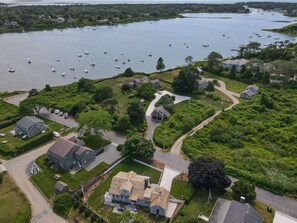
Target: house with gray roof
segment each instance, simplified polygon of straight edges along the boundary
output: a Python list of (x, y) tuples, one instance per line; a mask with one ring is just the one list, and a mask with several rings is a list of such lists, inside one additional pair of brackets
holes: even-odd
[(160, 122), (165, 121), (163, 120), (168, 120), (170, 116), (170, 113), (162, 106), (160, 106), (155, 108), (151, 115), (153, 121)]
[(258, 94), (259, 92), (259, 87), (258, 87), (255, 85), (251, 85), (247, 86), (246, 90), (241, 93), (240, 96), (241, 98), (245, 99), (249, 99), (254, 96)]
[(239, 72), (242, 66), (247, 64), (249, 61), (250, 60), (242, 59), (237, 59), (235, 60), (230, 60), (222, 61), (222, 64), (224, 68), (228, 68), (229, 72), (234, 64), (235, 68), (236, 66), (236, 71)]
[(144, 76), (142, 77), (134, 79), (131, 83), (130, 81), (129, 85), (132, 87), (136, 87), (142, 84), (145, 84), (150, 82), (148, 78), (149, 77)]
[(55, 185), (56, 194), (62, 194), (68, 192), (69, 192), (69, 186), (65, 183), (61, 181), (57, 181), (57, 183)]
[(17, 135), (19, 135), (23, 137), (24, 136), (31, 138), (39, 134), (47, 129), (44, 123), (44, 121), (34, 116), (25, 116), (16, 123), (15, 133), (16, 131)]
[(250, 204), (246, 203), (243, 203), (233, 200), (232, 201), (220, 198), (219, 197), (213, 209), (209, 218), (208, 223), (263, 223), (263, 219)]
[(196, 82), (197, 88), (200, 90), (204, 90), (206, 87), (207, 89), (207, 87), (209, 83), (207, 79), (203, 77), (201, 79), (197, 79)]
[(161, 87), (160, 80), (159, 79), (155, 79), (151, 81), (151, 83), (155, 89), (160, 89)]
[(68, 140), (61, 138), (59, 138), (49, 149), (47, 153), (49, 161), (54, 164), (56, 164), (63, 169), (67, 171), (68, 171), (74, 168), (83, 168), (95, 159), (95, 152), (92, 150), (86, 147), (80, 145), (74, 142), (70, 141), (72, 139)]

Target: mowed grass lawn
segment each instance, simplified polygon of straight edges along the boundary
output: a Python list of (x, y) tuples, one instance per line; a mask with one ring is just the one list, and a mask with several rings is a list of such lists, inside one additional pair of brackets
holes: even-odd
[[(176, 198), (183, 199), (183, 197), (186, 201), (185, 205), (182, 209), (175, 222), (178, 223), (186, 222), (192, 219), (197, 219), (198, 215), (201, 214), (206, 216), (210, 216), (210, 214), (218, 198), (223, 198), (228, 200), (232, 200), (232, 191), (227, 191), (222, 194), (217, 193), (216, 191), (212, 191), (211, 196), (212, 194), (212, 199), (208, 201), (208, 197), (209, 193), (208, 191), (200, 190), (195, 189), (190, 183), (182, 182), (177, 180), (173, 180), (171, 191), (171, 195)], [(274, 213), (269, 213), (267, 210), (267, 206), (259, 202), (253, 202), (252, 205), (256, 210), (264, 219), (264, 223), (273, 223)], [(197, 222), (203, 222), (202, 220)]]
[(68, 172), (61, 170), (57, 171), (53, 170), (50, 166), (46, 160), (47, 156), (46, 154), (41, 156), (36, 160), (37, 165), (41, 168), (42, 172), (40, 172), (37, 174), (31, 177), (31, 179), (42, 191), (48, 199), (52, 199), (54, 197), (55, 193), (55, 185), (57, 181), (54, 177), (55, 174), (59, 174), (63, 177), (60, 180), (68, 184), (70, 189), (70, 190), (74, 190), (78, 188), (80, 185), (93, 177), (97, 174), (99, 174), (103, 172), (108, 166), (105, 162), (101, 163), (93, 169), (90, 171), (83, 169), (76, 173), (74, 175)]
[(3, 178), (3, 182), (0, 186), (0, 222), (7, 223), (23, 223), (30, 222), (25, 220), (25, 219), (29, 219), (30, 221), (31, 215), (31, 209), (29, 201), (26, 198), (22, 193), (13, 180), (8, 174), (9, 173), (5, 173)]
[(138, 163), (134, 161), (126, 160), (122, 162), (113, 169), (112, 169), (107, 178), (107, 179), (100, 183), (96, 189), (94, 191), (90, 197), (88, 201), (89, 205), (97, 212), (101, 215), (108, 219), (112, 219), (116, 215), (111, 213), (111, 209), (110, 207), (103, 204), (103, 197), (107, 190), (108, 192), (112, 179), (112, 177), (116, 175), (118, 172), (122, 171), (126, 172), (131, 171), (137, 172), (135, 173), (145, 176), (149, 176), (151, 180), (152, 183), (158, 183), (160, 176), (160, 172), (151, 168)]
[[(5, 137), (1, 137), (0, 139), (0, 143), (1, 142), (5, 140), (9, 141), (8, 142), (7, 144), (0, 144), (0, 150), (5, 151), (15, 151), (16, 149), (16, 147), (20, 147), (25, 144), (28, 143), (29, 143), (43, 136), (43, 133), (40, 134), (34, 137), (25, 140), (20, 137), (16, 136), (15, 137), (9, 132), (15, 129), (16, 125), (17, 124), (13, 124), (4, 128), (0, 129), (0, 133), (4, 133), (5, 135)], [(43, 120), (44, 120), (45, 124), (48, 128), (49, 129), (45, 132), (52, 131), (59, 131), (62, 127), (63, 129), (63, 125), (43, 118), (38, 117)]]
[(225, 82), (227, 89), (234, 92), (239, 93), (243, 92), (246, 88), (248, 85), (242, 82), (236, 81), (237, 80), (232, 80), (228, 78), (223, 77), (207, 72), (205, 72), (205, 76), (208, 78), (213, 78), (224, 81)]

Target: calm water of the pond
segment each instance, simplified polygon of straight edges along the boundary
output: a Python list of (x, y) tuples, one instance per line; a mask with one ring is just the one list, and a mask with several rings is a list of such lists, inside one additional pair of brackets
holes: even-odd
[[(124, 71), (128, 66), (136, 71), (151, 72), (155, 71), (156, 62), (158, 57), (163, 57), (167, 69), (184, 64), (184, 57), (191, 55), (196, 61), (204, 58), (212, 51), (217, 51), (225, 57), (236, 55), (237, 52), (230, 50), (237, 49), (240, 45), (247, 44), (251, 41), (258, 41), (264, 45), (279, 40), (295, 40), (289, 36), (261, 31), (261, 29), (281, 27), (293, 22), (295, 18), (290, 18), (277, 13), (255, 11), (250, 14), (187, 14), (191, 18), (165, 20), (150, 22), (143, 22), (116, 26), (100, 26), (95, 29), (89, 28), (20, 33), (4, 34), (0, 35), (0, 91), (25, 90), (33, 88), (42, 88), (45, 84), (56, 85), (64, 85), (76, 81), (81, 77), (95, 79), (113, 76)], [(7, 72), (10, 67), (14, 69), (15, 73)], [(28, 65), (27, 58), (31, 59), (32, 63)], [(96, 66), (91, 66), (89, 62), (94, 62)], [(69, 70), (69, 67), (75, 67), (74, 71)], [(113, 61), (116, 56), (119, 62)], [(89, 51), (89, 56), (83, 52)], [(65, 71), (65, 77), (60, 76)], [(204, 48), (204, 44), (210, 46)], [(83, 57), (77, 57), (79, 53)], [(55, 68), (56, 72), (50, 70)], [(268, 35), (273, 36), (268, 39)]]

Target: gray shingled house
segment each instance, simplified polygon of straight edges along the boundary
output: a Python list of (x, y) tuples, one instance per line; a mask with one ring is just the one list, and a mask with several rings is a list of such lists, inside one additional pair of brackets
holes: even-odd
[(258, 87), (255, 85), (251, 85), (247, 86), (246, 90), (241, 93), (240, 96), (241, 98), (245, 99), (249, 99), (254, 96), (258, 94), (259, 92), (259, 87)]
[(160, 106), (155, 108), (151, 115), (153, 121), (160, 122), (165, 121), (163, 120), (168, 120), (170, 116), (170, 113), (162, 106)]
[(35, 117), (36, 116), (25, 116), (16, 123), (16, 127), (15, 130), (17, 134), (21, 136), (25, 136), (29, 138), (33, 137), (45, 130), (46, 130), (46, 127), (43, 120), (40, 119)]
[(246, 203), (242, 203), (237, 201), (232, 200), (232, 201), (220, 198), (219, 197), (211, 213), (208, 223), (263, 223), (263, 219), (250, 204)]
[(61, 138), (59, 138), (49, 149), (47, 155), (48, 153), (48, 158), (50, 162), (58, 164), (61, 168), (67, 171), (71, 169), (76, 167), (83, 168), (88, 164), (95, 159), (95, 152), (92, 150), (68, 140)]
[(69, 186), (65, 183), (61, 181), (57, 181), (57, 183), (55, 185), (56, 194), (62, 194), (68, 192), (69, 192)]

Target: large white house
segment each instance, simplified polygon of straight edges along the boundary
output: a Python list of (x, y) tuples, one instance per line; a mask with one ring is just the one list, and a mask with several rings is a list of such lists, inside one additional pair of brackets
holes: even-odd
[(151, 188), (150, 182), (150, 178), (145, 176), (137, 175), (135, 172), (132, 171), (128, 172), (120, 172), (112, 178), (112, 181), (108, 192), (104, 195), (104, 199), (105, 203), (118, 202), (122, 202), (134, 205), (144, 206), (149, 208), (150, 213), (158, 215), (164, 216), (167, 208), (169, 196), (169, 191), (162, 187)]

